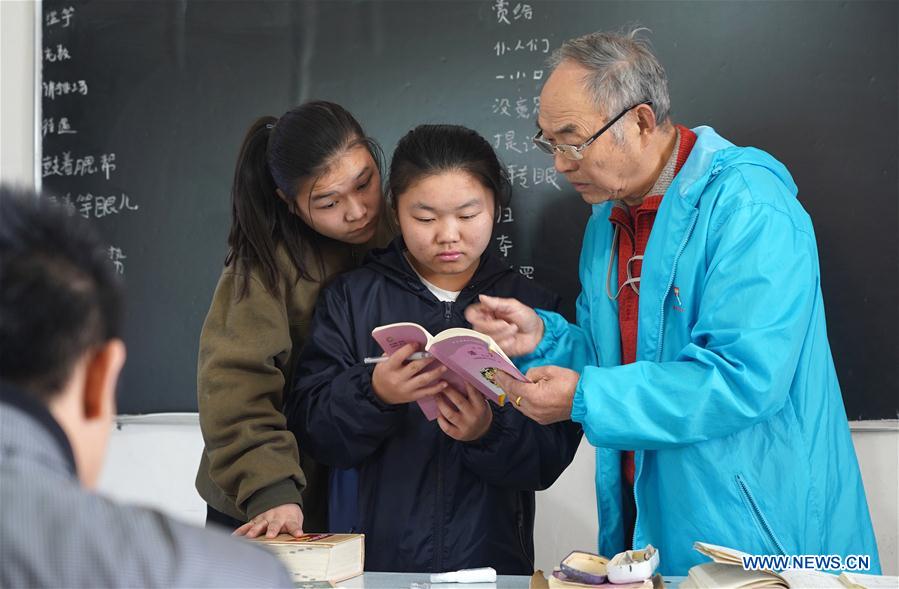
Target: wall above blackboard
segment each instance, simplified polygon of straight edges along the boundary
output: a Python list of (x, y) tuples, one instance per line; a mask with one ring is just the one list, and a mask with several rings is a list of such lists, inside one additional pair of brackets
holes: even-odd
[(493, 244), (511, 266), (562, 293), (570, 317), (579, 287), (576, 270), (580, 241), (589, 209), (530, 142), (548, 53), (566, 38), (601, 29), (616, 29), (637, 23), (653, 30), (649, 37), (668, 72), (675, 121), (690, 126), (709, 124), (737, 144), (761, 147), (782, 160), (794, 175), (817, 231), (831, 343), (849, 419), (896, 418), (899, 411), (899, 220), (897, 93), (897, 3), (869, 2), (830, 3), (449, 1), (263, 2), (43, 0), (40, 87), (41, 179), (44, 189), (96, 223), (110, 244), (110, 259), (126, 277), (129, 298), (126, 336), (129, 349), (119, 409), (124, 413), (195, 410), (197, 337), (226, 252), (230, 179), (242, 134), (256, 116), (280, 113), (310, 97), (332, 100), (349, 108), (389, 152), (403, 132), (421, 122), (452, 122), (474, 127), (491, 140), (508, 167), (516, 189), (511, 208), (504, 211)]

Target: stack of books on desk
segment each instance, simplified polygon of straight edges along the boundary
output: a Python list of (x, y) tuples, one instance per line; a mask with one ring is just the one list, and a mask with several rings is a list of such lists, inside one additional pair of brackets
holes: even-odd
[(282, 561), (290, 573), (294, 583), (300, 586), (306, 583), (321, 581), (337, 583), (362, 574), (364, 565), (364, 534), (306, 534), (297, 538), (288, 534), (283, 534), (271, 539), (262, 537), (253, 540), (272, 552)]

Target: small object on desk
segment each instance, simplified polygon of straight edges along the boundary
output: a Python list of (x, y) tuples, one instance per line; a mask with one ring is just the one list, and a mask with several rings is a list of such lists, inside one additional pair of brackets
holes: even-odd
[(457, 571), (431, 574), (430, 579), (431, 583), (495, 583), (497, 577), (496, 570), (491, 567), (483, 567), (485, 568), (467, 569)]
[(610, 560), (600, 555), (587, 552), (577, 551), (573, 551), (566, 558), (561, 561), (560, 566), (561, 571), (565, 576), (566, 580), (570, 580), (575, 582), (594, 585), (604, 583), (607, 578), (607, 565)]
[[(366, 364), (377, 364), (385, 362), (389, 359), (389, 356), (380, 356), (378, 357), (368, 357), (364, 358), (363, 363)], [(430, 353), (426, 352), (415, 352), (409, 356), (408, 360), (411, 361), (427, 359), (432, 357)]]
[[(437, 584), (437, 588), (444, 587), (448, 589), (497, 589), (496, 583), (490, 582), (485, 582), (481, 583), (456, 583), (449, 585)], [(433, 589), (431, 583), (425, 582), (411, 582), (409, 589)]]
[(497, 589), (497, 584), (492, 582), (474, 583), (466, 583), (440, 584), (432, 585), (427, 582), (411, 582), (409, 589), (438, 589), (442, 588), (461, 589)]
[(592, 589), (601, 585), (584, 583), (568, 577), (564, 572), (557, 568), (556, 568), (548, 578), (548, 587), (551, 589)]
[(660, 559), (658, 551), (651, 545), (647, 545), (643, 550), (629, 550), (615, 555), (606, 565), (608, 580), (612, 583), (617, 584), (637, 582), (650, 578), (658, 567)]
[(633, 550), (620, 553), (610, 560), (600, 555), (581, 551), (573, 551), (564, 559), (548, 578), (549, 589), (593, 589), (604, 588), (627, 589), (650, 589), (663, 586), (662, 577), (654, 574), (659, 564), (659, 552), (648, 544), (643, 550)]
[(566, 576), (560, 569), (556, 569), (549, 577), (548, 582), (549, 589), (664, 589), (664, 582), (660, 575), (656, 574), (652, 578), (632, 583), (614, 584), (607, 581), (600, 584), (591, 584), (574, 581)]

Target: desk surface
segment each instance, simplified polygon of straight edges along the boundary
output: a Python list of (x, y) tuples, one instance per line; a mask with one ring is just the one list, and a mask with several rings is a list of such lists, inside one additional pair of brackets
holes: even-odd
[[(362, 575), (339, 584), (338, 587), (343, 587), (347, 589), (410, 589), (413, 583), (419, 584), (420, 589), (455, 589), (529, 589), (530, 576), (521, 576), (499, 575), (496, 583), (460, 584), (450, 583), (429, 585), (429, 573), (407, 573), (367, 572)], [(893, 576), (871, 576), (871, 587), (899, 587), (899, 577)], [(664, 579), (665, 589), (676, 589), (686, 577), (680, 576), (671, 576)]]
[[(368, 572), (339, 584), (338, 587), (344, 587), (348, 589), (409, 589), (413, 583), (424, 584), (429, 584), (430, 573), (400, 573), (378, 572)], [(461, 584), (453, 583), (430, 585), (431, 589), (528, 589), (531, 577), (527, 576), (499, 575), (496, 583)], [(669, 577), (665, 579), (666, 587), (676, 588), (685, 577)]]

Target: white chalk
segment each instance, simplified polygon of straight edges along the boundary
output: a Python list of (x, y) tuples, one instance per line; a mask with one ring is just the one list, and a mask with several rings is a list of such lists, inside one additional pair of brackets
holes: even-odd
[(451, 572), (431, 574), (430, 579), (431, 583), (491, 583), (495, 582), (497, 577), (496, 570), (490, 566), (485, 568), (467, 569)]

